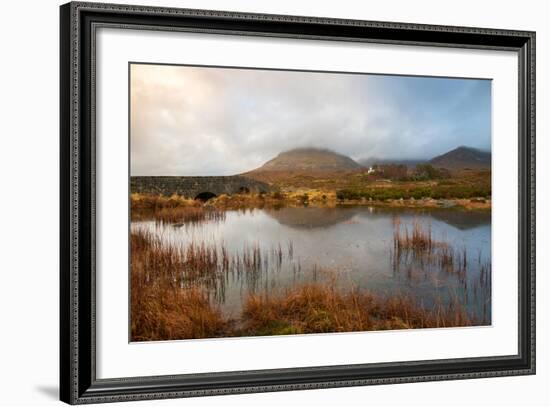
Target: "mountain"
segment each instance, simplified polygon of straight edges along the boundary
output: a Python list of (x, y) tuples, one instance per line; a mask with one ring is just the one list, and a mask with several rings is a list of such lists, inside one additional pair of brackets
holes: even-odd
[(436, 157), (435, 157), (428, 162), (436, 167), (441, 167), (451, 169), (459, 169), (463, 168), (478, 169), (491, 169), (491, 154), (492, 153), (468, 147), (462, 146)]
[(384, 159), (373, 157), (369, 157), (371, 158), (362, 159), (358, 161), (361, 165), (365, 167), (369, 167), (375, 165), (404, 165), (408, 167), (413, 168), (418, 164), (424, 163), (428, 160), (422, 159)]
[(349, 157), (337, 153), (327, 149), (309, 148), (299, 148), (287, 151), (281, 153), (257, 169), (251, 172), (275, 172), (279, 171), (292, 172), (304, 172), (347, 171), (361, 168), (362, 166)]

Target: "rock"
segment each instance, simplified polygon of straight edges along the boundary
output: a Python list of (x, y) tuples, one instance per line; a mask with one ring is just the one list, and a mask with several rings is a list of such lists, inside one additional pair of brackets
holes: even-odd
[(456, 205), (456, 203), (454, 201), (450, 200), (440, 200), (437, 202), (438, 206), (440, 206), (444, 208), (448, 208), (455, 207)]

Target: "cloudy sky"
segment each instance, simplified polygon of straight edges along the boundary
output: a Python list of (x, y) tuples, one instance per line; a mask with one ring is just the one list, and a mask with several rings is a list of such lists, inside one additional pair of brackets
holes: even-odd
[(489, 150), (491, 143), (491, 82), (486, 80), (452, 79), (358, 74), (342, 74), (131, 64), (131, 120), (130, 142), (132, 175), (232, 175), (257, 168), (280, 152), (299, 147), (318, 147), (330, 149), (358, 160), (374, 157), (381, 159), (418, 159), (430, 158), (462, 145)]

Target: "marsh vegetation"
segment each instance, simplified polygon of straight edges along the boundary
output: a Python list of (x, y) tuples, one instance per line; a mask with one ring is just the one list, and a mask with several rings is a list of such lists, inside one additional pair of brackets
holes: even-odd
[(257, 335), (267, 335), (483, 325), (491, 322), (490, 216), (474, 216), (468, 211), (429, 209), (418, 210), (364, 206), (338, 205), (322, 207), (298, 205), (277, 205), (277, 196), (263, 197), (263, 203), (251, 208), (235, 204), (236, 197), (227, 200), (223, 197), (202, 203), (177, 197), (134, 196), (132, 202), (131, 251), (131, 338), (137, 341)]

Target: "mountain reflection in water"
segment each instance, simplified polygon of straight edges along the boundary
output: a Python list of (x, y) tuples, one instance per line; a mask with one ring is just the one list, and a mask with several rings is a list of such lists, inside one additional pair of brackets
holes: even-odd
[[(474, 315), (490, 321), (491, 287), (491, 214), (450, 209), (427, 209), (417, 210), (345, 206), (333, 208), (314, 208), (249, 209), (242, 211), (227, 211), (223, 218), (177, 227), (171, 224), (152, 221), (131, 222), (131, 230), (146, 230), (160, 237), (164, 244), (185, 247), (193, 243), (209, 245), (233, 258), (241, 258), (252, 249), (262, 256), (258, 268), (253, 273), (243, 272), (241, 263), (230, 264), (227, 272), (214, 284), (210, 282), (207, 288), (226, 315), (238, 315), (242, 308), (242, 301), (249, 293), (267, 293), (326, 278), (338, 289), (347, 290), (351, 288), (385, 294), (404, 294), (419, 299), (427, 306), (436, 301), (448, 302), (458, 299)], [(434, 242), (444, 242), (444, 247), (466, 265), (460, 273), (445, 271), (438, 260), (432, 257), (419, 258), (412, 253), (396, 258), (394, 244), (396, 219), (403, 233), (411, 233), (415, 224), (420, 224), (431, 233)]]

